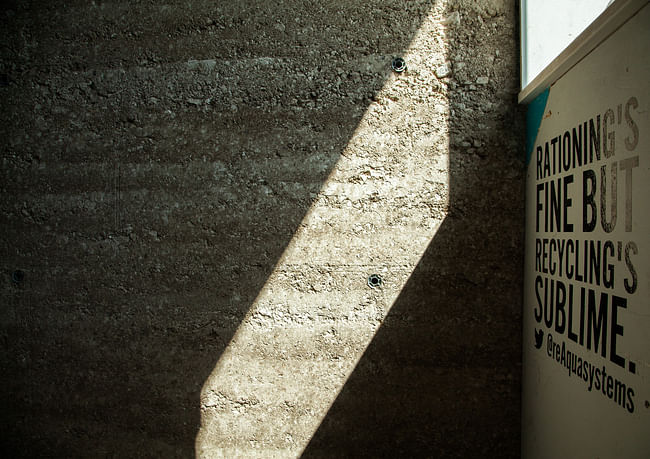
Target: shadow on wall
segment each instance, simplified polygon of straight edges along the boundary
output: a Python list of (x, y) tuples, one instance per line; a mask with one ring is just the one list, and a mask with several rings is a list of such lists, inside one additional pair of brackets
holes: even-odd
[[(478, 190), (464, 195), (471, 200), (464, 203), (452, 198), (452, 209), (376, 335), (304, 452), (303, 457), (510, 457), (519, 457), (520, 431), (520, 284), (519, 208), (496, 210), (488, 196), (496, 193)], [(489, 167), (472, 178), (485, 185), (492, 183), (485, 175), (501, 176), (498, 169)], [(508, 204), (497, 198), (501, 205)]]
[[(222, 6), (209, 1), (152, 6), (147, 2), (14, 2), (2, 12), (0, 63), (0, 130), (3, 158), (2, 241), (3, 307), (0, 312), (3, 448), (5, 457), (51, 457), (114, 456), (191, 457), (200, 420), (199, 397), (202, 386), (302, 220), (373, 97), (386, 80), (391, 58), (404, 50), (433, 2), (421, 0), (398, 6), (384, 2), (233, 2)], [(511, 295), (519, 285), (502, 286), (511, 268), (494, 278), (476, 280), (472, 269), (461, 279), (452, 266), (437, 280), (439, 264), (426, 261), (445, 254), (468, 261), (482, 274), (491, 253), (502, 249), (505, 231), (491, 243), (487, 238), (511, 221), (491, 219), (475, 226), (475, 213), (492, 191), (469, 191), (452, 176), (458, 217), (441, 236), (451, 248), (436, 239), (397, 305), (396, 314), (408, 314), (419, 323), (416, 334), (400, 335), (411, 319), (391, 317), (309, 448), (317, 447), (337, 429), (353, 422), (346, 398), (353, 387), (369, 389), (360, 403), (369, 417), (355, 428), (378, 430), (387, 418), (382, 409), (435, 377), (448, 382), (447, 364), (461, 365), (455, 353), (479, 343), (451, 324), (473, 312), (498, 322), (484, 344), (488, 351), (467, 352), (462, 361), (472, 363), (495, 350), (494, 342), (503, 335), (502, 323), (513, 324)], [(412, 303), (409, 292), (437, 284), (440, 292), (426, 304)], [(368, 384), (381, 368), (385, 384), (417, 384), (392, 392)], [(407, 366), (394, 354), (371, 356), (382, 342), (408, 353)], [(341, 439), (328, 445), (341, 453), (355, 450), (353, 444)], [(466, 226), (486, 238), (467, 243), (461, 236)], [(466, 295), (474, 291), (472, 307), (459, 304), (455, 293)], [(24, 281), (15, 284), (9, 275), (17, 268), (25, 272)], [(469, 155), (472, 162), (482, 162), (497, 175), (496, 163)], [(448, 350), (432, 361), (429, 351), (439, 344)], [(502, 303), (485, 296), (484, 287), (500, 292)], [(440, 329), (440, 318), (446, 318), (443, 340), (426, 325)], [(463, 193), (480, 200), (463, 209)], [(442, 392), (426, 391), (423, 396), (449, 398)], [(491, 373), (469, 368), (484, 381)], [(353, 438), (373, 438), (359, 429)], [(385, 452), (399, 451), (384, 440)], [(423, 343), (411, 342), (418, 333), (423, 335)], [(518, 359), (506, 353), (498, 361)], [(461, 336), (471, 341), (453, 346)], [(485, 170), (474, 178), (485, 181)]]
[(466, 26), (450, 29), (448, 57), (455, 71), (449, 88), (450, 176), (449, 213), (377, 333), (304, 452), (302, 457), (520, 457), (521, 316), (524, 212), (523, 134), (522, 115), (516, 101), (518, 82), (517, 14), (513, 3), (499, 9), (481, 9), (478, 1), (470, 8), (457, 10)]

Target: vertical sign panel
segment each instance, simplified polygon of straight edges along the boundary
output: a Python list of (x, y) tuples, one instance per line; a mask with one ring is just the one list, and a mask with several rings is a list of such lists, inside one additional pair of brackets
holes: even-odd
[(526, 220), (527, 224), (524, 335), (523, 455), (529, 458), (645, 458), (650, 457), (650, 46), (650, 6), (646, 5), (546, 91), (529, 108)]

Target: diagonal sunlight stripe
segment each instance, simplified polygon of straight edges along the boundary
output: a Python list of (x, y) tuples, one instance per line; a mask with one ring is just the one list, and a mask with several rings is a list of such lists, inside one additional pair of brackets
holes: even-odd
[[(371, 104), (342, 155), (284, 253), (203, 387), (201, 398), (201, 428), (196, 439), (197, 457), (295, 457), (301, 454), (381, 324), (447, 214), (449, 186), (448, 107), (445, 81), (437, 79), (450, 64), (445, 62), (444, 20), (445, 3), (441, 2), (430, 11), (404, 56), (408, 69), (405, 74), (390, 76), (375, 102)], [(379, 273), (386, 283), (379, 289), (369, 289), (366, 278), (372, 273)]]

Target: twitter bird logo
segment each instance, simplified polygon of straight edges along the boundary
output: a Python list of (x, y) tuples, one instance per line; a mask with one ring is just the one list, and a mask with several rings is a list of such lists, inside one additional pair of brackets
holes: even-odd
[(543, 330), (540, 329), (540, 330), (535, 329), (535, 345), (536, 349), (540, 349), (542, 345), (543, 341), (544, 334)]

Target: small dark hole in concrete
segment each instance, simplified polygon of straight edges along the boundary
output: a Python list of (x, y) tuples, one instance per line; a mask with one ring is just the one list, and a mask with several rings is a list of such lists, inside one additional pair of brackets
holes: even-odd
[(0, 74), (0, 87), (5, 87), (9, 85), (9, 79), (7, 74)]
[(17, 270), (12, 273), (12, 281), (17, 284), (21, 283), (24, 279), (25, 274), (24, 273), (22, 270)]
[(374, 288), (381, 286), (382, 282), (382, 277), (376, 274), (374, 274), (370, 276), (369, 275), (368, 282), (369, 287)]
[(403, 58), (395, 58), (392, 62), (391, 67), (392, 65), (392, 68), (395, 72), (400, 73), (404, 71), (406, 67), (406, 64)]

